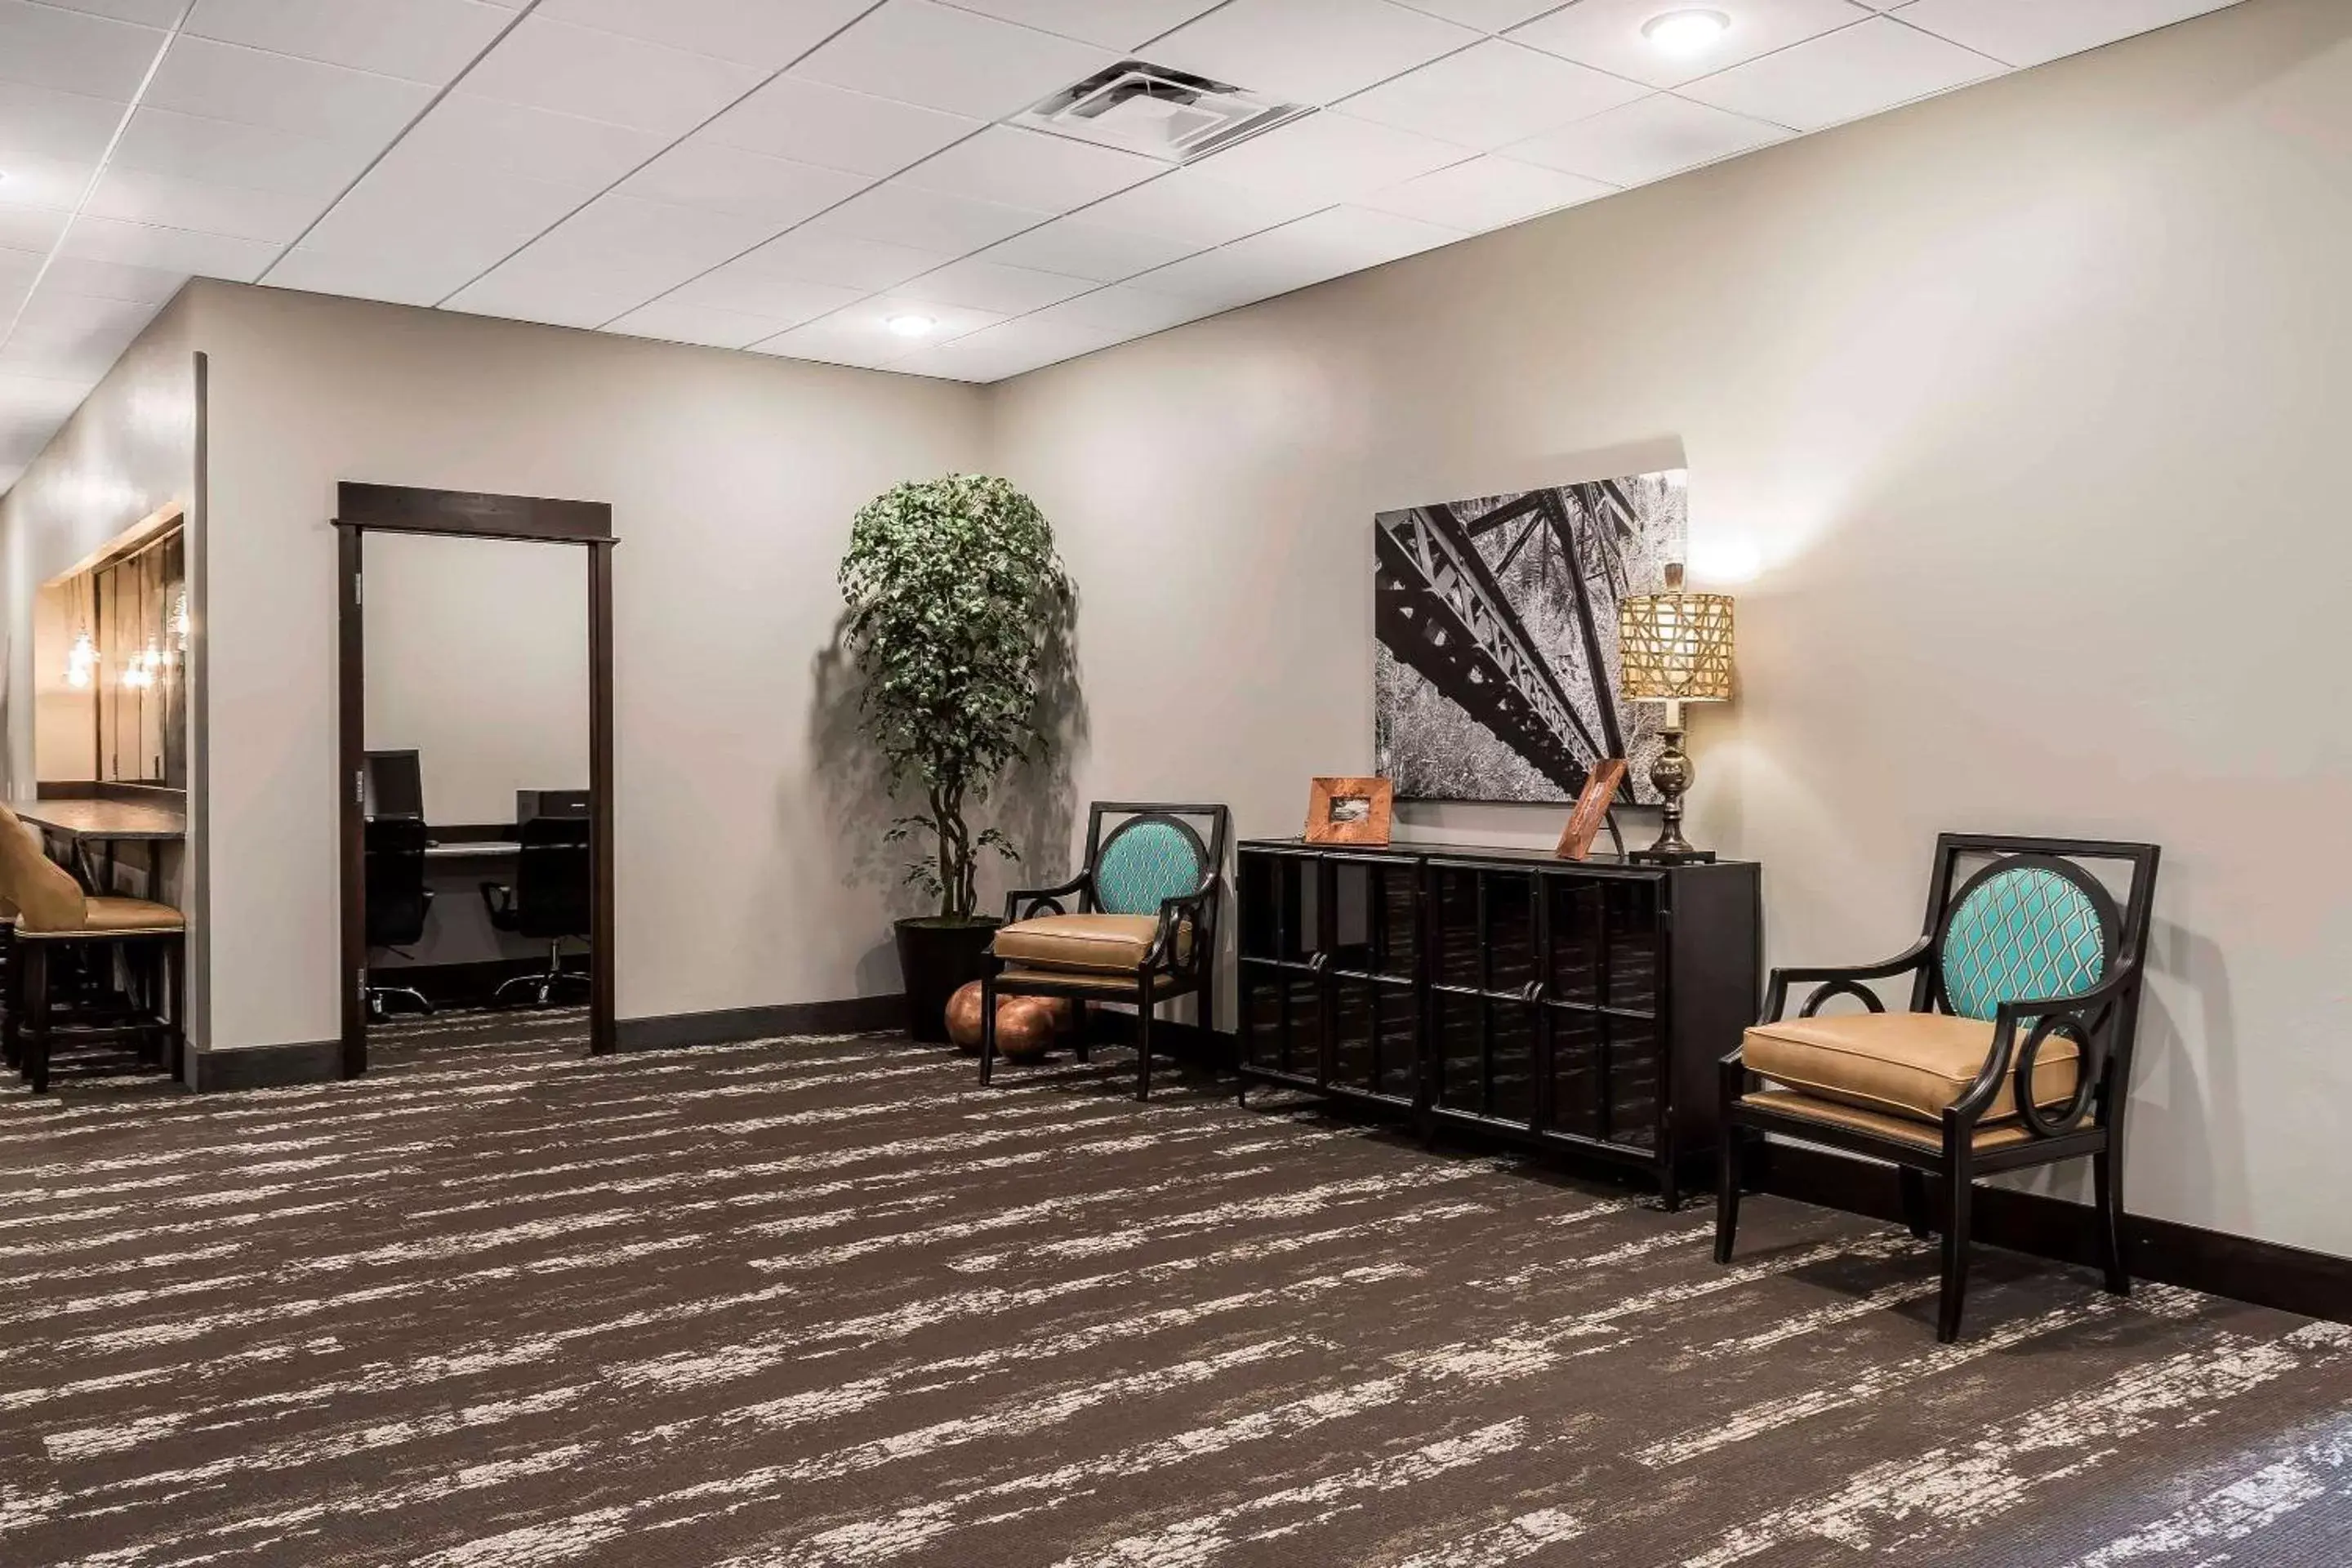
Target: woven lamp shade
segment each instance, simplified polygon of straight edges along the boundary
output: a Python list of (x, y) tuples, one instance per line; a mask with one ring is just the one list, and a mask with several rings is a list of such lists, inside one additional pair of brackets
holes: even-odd
[(1727, 700), (1732, 695), (1733, 600), (1727, 595), (1684, 591), (1682, 566), (1668, 564), (1664, 592), (1627, 597), (1621, 605), (1621, 660), (1623, 692), (1628, 699), (1680, 701)]

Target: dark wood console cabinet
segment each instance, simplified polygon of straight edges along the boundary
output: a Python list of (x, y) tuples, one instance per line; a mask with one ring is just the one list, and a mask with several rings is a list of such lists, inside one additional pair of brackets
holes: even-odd
[(1244, 1084), (1280, 1085), (1408, 1115), (1430, 1136), (1442, 1127), (1478, 1128), (1527, 1142), (1569, 1149), (1649, 1170), (1671, 1208), (1693, 1163), (1711, 1160), (1717, 1138), (1716, 1066), (1756, 1016), (1760, 984), (1760, 881), (1757, 864), (1729, 861), (1668, 867), (1559, 860), (1546, 852), (1421, 844), (1373, 848), (1254, 839), (1239, 846), (1240, 1069)]

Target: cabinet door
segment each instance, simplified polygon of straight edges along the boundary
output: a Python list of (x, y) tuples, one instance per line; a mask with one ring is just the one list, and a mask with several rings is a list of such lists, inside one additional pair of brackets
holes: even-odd
[(1534, 999), (1542, 973), (1544, 913), (1539, 876), (1525, 868), (1435, 861), (1430, 865), (1428, 932), (1434, 984), (1431, 1009), (1434, 1103), (1443, 1110), (1532, 1127), (1541, 1100), (1540, 1015)]
[(1335, 973), (1330, 979), (1333, 999), (1330, 1086), (1411, 1104), (1415, 1100), (1418, 1076), (1415, 1048), (1418, 998), (1411, 984), (1362, 975)]
[(1294, 964), (1308, 963), (1321, 941), (1320, 918), (1319, 858), (1309, 856), (1244, 849), (1239, 856), (1241, 956)]
[(1244, 958), (1240, 966), (1244, 1025), (1241, 1042), (1244, 1061), (1251, 1066), (1319, 1082), (1324, 1071), (1323, 1052), (1325, 1030), (1322, 979), (1309, 970)]
[(1334, 856), (1328, 861), (1332, 913), (1330, 966), (1340, 973), (1374, 975), (1410, 984), (1418, 977), (1421, 943), (1420, 926), (1419, 867), (1414, 861)]

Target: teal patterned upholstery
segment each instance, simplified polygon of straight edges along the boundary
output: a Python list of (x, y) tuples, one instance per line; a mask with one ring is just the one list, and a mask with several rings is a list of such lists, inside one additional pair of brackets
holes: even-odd
[(1198, 839), (1175, 821), (1138, 816), (1115, 830), (1102, 847), (1094, 873), (1097, 900), (1103, 912), (1131, 915), (1158, 915), (1162, 900), (1198, 892), (1206, 873), (1203, 852)]
[(2099, 909), (2083, 887), (2046, 866), (2023, 866), (1993, 871), (1969, 889), (1952, 911), (1943, 939), (1939, 963), (1948, 1006), (1957, 1016), (1990, 1021), (2002, 1003), (2019, 999), (2064, 997), (2080, 994), (2100, 982), (2108, 961), (2106, 935)]

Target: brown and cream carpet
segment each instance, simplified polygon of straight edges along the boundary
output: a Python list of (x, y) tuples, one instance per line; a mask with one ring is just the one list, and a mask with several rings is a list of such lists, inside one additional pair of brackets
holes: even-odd
[(982, 1092), (966, 1059), (887, 1038), (773, 1040), (746, 1047), (583, 1061), (575, 1015), (443, 1021), (393, 1031), (362, 1082), (193, 1100), (135, 1080), (77, 1078), (49, 1100), (0, 1099), (0, 1564), (125, 1568), (254, 1564), (514, 1568), (541, 1564), (1486, 1568), (1499, 1564), (2013, 1564), (2132, 1568), (2352, 1563), (2352, 1331), (2157, 1287), (2118, 1302), (2084, 1272), (1986, 1253), (1965, 1343), (1932, 1341), (1933, 1257), (1904, 1234), (1771, 1199), (1757, 1200), (1736, 1268), (1710, 1262), (1707, 1219), (1505, 1159), (1439, 1152), (1307, 1113), (1240, 1109), (1207, 1085), (1135, 1106), (1122, 1055), (1028, 1070)]

